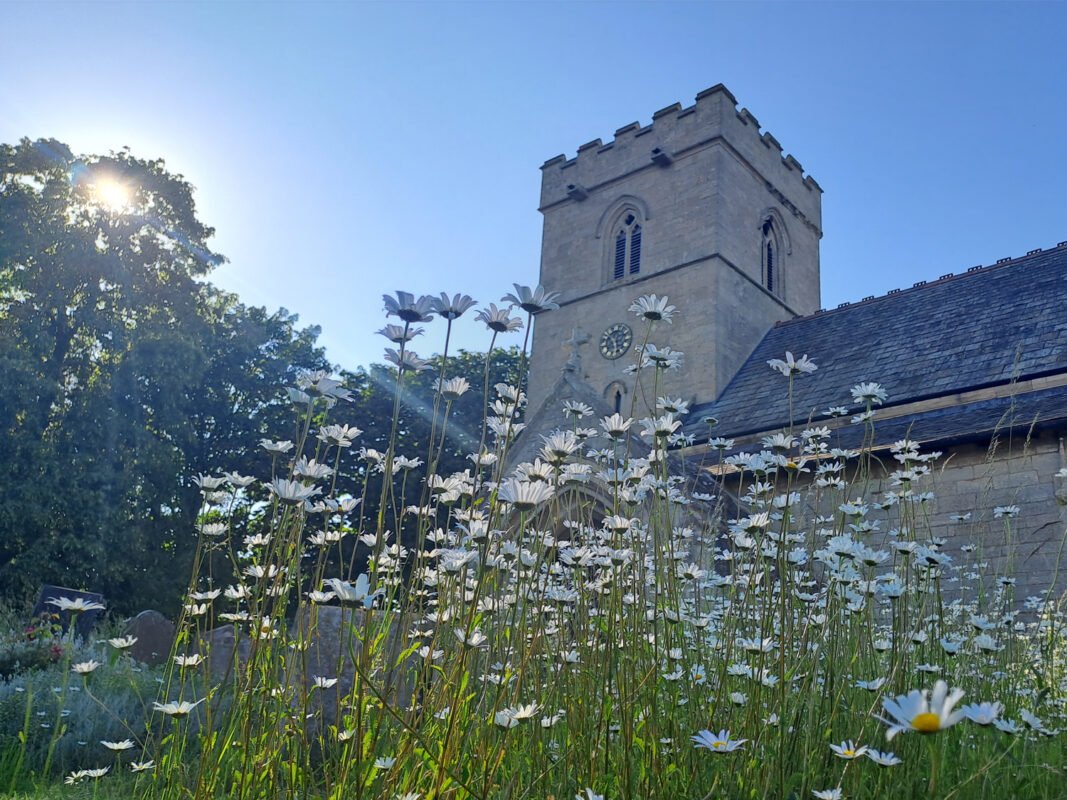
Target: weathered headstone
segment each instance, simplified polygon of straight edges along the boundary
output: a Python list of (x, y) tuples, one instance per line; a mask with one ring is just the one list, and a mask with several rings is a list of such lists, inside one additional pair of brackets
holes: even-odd
[[(42, 588), (32, 616), (37, 618), (47, 615), (56, 615), (64, 633), (68, 631), (71, 621), (74, 620), (76, 636), (86, 638), (94, 627), (104, 607), (104, 599), (101, 594), (77, 590), (45, 584)], [(75, 611), (64, 609), (62, 605), (50, 601), (59, 601), (63, 599), (95, 606), (83, 611)]]
[[(307, 649), (304, 654), (305, 686), (314, 685), (316, 677), (337, 678), (337, 684), (319, 694), (320, 705), (327, 720), (331, 722), (334, 709), (333, 698), (351, 693), (355, 683), (356, 669), (352, 659), (362, 659), (362, 638), (373, 641), (383, 634), (379, 647), (383, 648), (375, 664), (369, 666), (377, 690), (398, 709), (407, 709), (412, 702), (418, 673), (422, 663), (416, 656), (400, 661), (400, 656), (409, 645), (408, 632), (412, 626), (409, 620), (394, 616), (387, 622), (381, 611), (324, 606), (318, 606), (313, 609), (306, 609), (297, 622), (296, 637), (307, 640)], [(381, 631), (382, 624), (391, 625), (387, 631)], [(314, 627), (307, 635), (312, 620)]]
[[(299, 615), (293, 631), (293, 638), (305, 646), (288, 653), (286, 671), (312, 693), (310, 711), (315, 724), (323, 728), (336, 722), (337, 698), (347, 696), (355, 686), (356, 670), (352, 660), (361, 658), (363, 635), (375, 640), (383, 632), (374, 628), (383, 624), (382, 612), (318, 605), (312, 612), (309, 608)], [(406, 632), (413, 626), (394, 618), (380, 645), (384, 650), (371, 668), (376, 688), (398, 709), (406, 709), (412, 703), (418, 673), (423, 661), (411, 656), (398, 666), (399, 656), (409, 645)], [(194, 650), (204, 656), (213, 681), (217, 684), (227, 684), (251, 656), (253, 641), (245, 630), (239, 634), (233, 625), (226, 625), (202, 633)], [(338, 681), (328, 686), (316, 687), (317, 678)]]
[(132, 658), (145, 664), (154, 666), (164, 663), (167, 659), (173, 646), (176, 630), (175, 625), (160, 612), (146, 609), (130, 620), (124, 628), (123, 635), (135, 637), (136, 641), (128, 651)]
[(232, 680), (237, 669), (248, 660), (251, 649), (251, 641), (248, 636), (242, 636), (238, 643), (236, 627), (231, 624), (203, 632), (196, 647), (190, 650), (201, 653), (207, 660), (207, 667), (210, 671), (213, 680), (220, 683)]

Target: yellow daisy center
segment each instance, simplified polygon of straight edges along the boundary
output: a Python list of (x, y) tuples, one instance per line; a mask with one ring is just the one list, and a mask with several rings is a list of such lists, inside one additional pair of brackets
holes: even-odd
[(714, 748), (718, 749), (722, 749), (727, 745), (727, 741), (717, 740), (712, 743)]
[(939, 715), (931, 712), (925, 712), (917, 715), (912, 721), (912, 727), (916, 730), (922, 733), (931, 733), (939, 731), (941, 727)]

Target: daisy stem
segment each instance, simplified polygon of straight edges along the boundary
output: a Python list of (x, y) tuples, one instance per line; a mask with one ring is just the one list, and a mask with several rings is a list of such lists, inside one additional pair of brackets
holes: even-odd
[(931, 798), (936, 797), (940, 767), (940, 754), (937, 742), (936, 737), (931, 735), (927, 737), (930, 757), (930, 777), (927, 789), (927, 796)]

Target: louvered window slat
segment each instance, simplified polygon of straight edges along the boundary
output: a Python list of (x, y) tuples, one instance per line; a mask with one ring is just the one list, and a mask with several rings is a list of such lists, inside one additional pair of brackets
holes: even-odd
[(772, 244), (768, 243), (766, 249), (766, 286), (769, 291), (775, 292), (775, 258), (774, 249)]
[(614, 267), (614, 278), (619, 279), (623, 277), (625, 273), (626, 231), (620, 231), (616, 237)]
[(642, 230), (640, 225), (635, 225), (631, 234), (629, 269), (630, 274), (639, 274), (641, 253)]

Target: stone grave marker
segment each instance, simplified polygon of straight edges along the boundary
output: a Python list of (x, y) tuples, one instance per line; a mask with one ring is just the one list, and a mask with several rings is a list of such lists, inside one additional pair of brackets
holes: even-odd
[(147, 665), (155, 666), (166, 662), (172, 649), (176, 633), (176, 625), (159, 612), (152, 610), (144, 610), (130, 620), (124, 628), (123, 635), (136, 637), (137, 640), (128, 651), (132, 658)]

